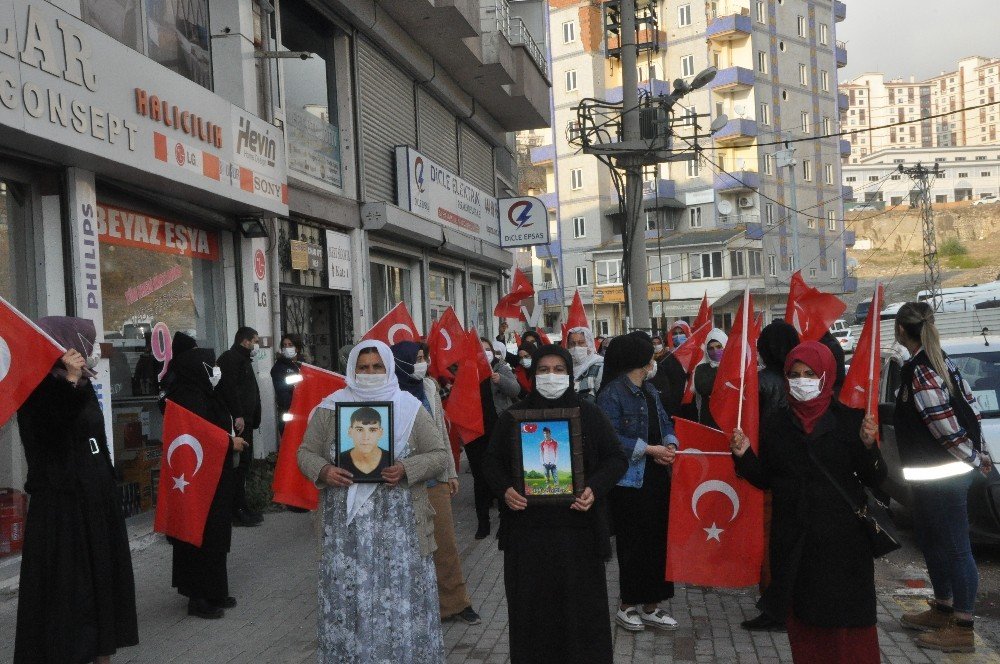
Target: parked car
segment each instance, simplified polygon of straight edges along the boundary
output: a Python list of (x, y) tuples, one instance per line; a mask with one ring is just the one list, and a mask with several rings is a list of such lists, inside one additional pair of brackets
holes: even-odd
[(833, 336), (838, 340), (845, 354), (851, 354), (855, 351), (860, 333), (850, 328), (832, 332)]
[(973, 204), (974, 206), (978, 206), (999, 203), (1000, 199), (991, 194), (984, 194), (980, 199), (976, 200)]
[[(982, 337), (943, 338), (942, 347), (959, 368), (979, 403), (986, 449), (994, 459), (1000, 459), (1000, 347), (995, 342), (989, 346)], [(883, 350), (879, 414), (881, 433), (881, 449), (888, 468), (888, 478), (882, 488), (905, 509), (910, 507), (912, 500), (909, 483), (903, 479), (901, 463), (893, 426), (895, 400), (900, 384), (900, 374), (903, 362), (909, 357), (907, 351), (896, 343), (892, 348)], [(969, 512), (971, 533), (974, 540), (991, 544), (1000, 544), (1000, 474), (995, 469), (988, 478), (976, 470), (969, 496)]]
[(906, 302), (894, 302), (886, 305), (880, 313), (879, 319), (882, 321), (895, 319), (897, 312)]
[(859, 325), (863, 325), (870, 309), (871, 305), (871, 300), (864, 300), (859, 302), (855, 310), (855, 317), (854, 324)]
[(829, 329), (831, 333), (848, 329), (849, 326), (845, 319), (838, 319), (832, 323)]

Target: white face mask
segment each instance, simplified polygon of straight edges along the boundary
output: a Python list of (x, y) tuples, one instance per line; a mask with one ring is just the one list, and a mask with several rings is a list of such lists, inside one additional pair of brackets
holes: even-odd
[(428, 362), (416, 362), (413, 366), (413, 372), (411, 375), (413, 378), (422, 380), (426, 375), (428, 367)]
[(388, 374), (357, 374), (355, 379), (358, 386), (365, 389), (372, 389), (382, 387), (386, 385), (388, 378)]
[(653, 379), (657, 373), (658, 365), (654, 360), (651, 364), (651, 369), (649, 369), (647, 376), (647, 380)]
[(655, 354), (656, 353), (660, 353), (663, 349), (663, 345), (661, 344), (654, 344), (653, 346)]
[(822, 378), (788, 378), (789, 393), (796, 401), (803, 402), (812, 400), (816, 398), (821, 394), (823, 381)]
[(211, 368), (211, 373), (209, 379), (212, 387), (215, 388), (220, 381), (222, 377), (222, 373), (221, 369), (217, 366)]
[(568, 350), (574, 362), (577, 366), (586, 361), (587, 358), (590, 354), (590, 349), (586, 347), (574, 347)]
[(570, 382), (570, 378), (568, 374), (540, 374), (535, 376), (535, 386), (537, 391), (543, 398), (550, 399), (556, 399), (563, 395), (569, 387)]
[(285, 358), (290, 359), (294, 359), (297, 355), (297, 349), (293, 346), (291, 347), (285, 347), (281, 349), (282, 354)]
[(521, 365), (526, 369), (530, 368), (532, 364), (532, 362), (531, 358), (522, 358), (521, 361)]

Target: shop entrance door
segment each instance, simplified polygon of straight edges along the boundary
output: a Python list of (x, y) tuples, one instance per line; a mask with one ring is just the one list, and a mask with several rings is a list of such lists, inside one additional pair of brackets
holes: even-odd
[(339, 350), (353, 340), (353, 328), (350, 295), (345, 293), (320, 292), (281, 287), (281, 310), (282, 334), (294, 333), (302, 336), (306, 361), (319, 367), (343, 373), (344, 367), (340, 366)]

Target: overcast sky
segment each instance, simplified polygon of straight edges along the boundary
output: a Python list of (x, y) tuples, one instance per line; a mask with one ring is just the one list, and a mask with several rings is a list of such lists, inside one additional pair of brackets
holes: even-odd
[(839, 80), (843, 83), (865, 72), (878, 71), (886, 73), (888, 78), (916, 76), (918, 80), (956, 69), (957, 59), (971, 55), (1000, 57), (1000, 3), (996, 0), (846, 0), (848, 19), (836, 25), (837, 39), (847, 43), (848, 65), (839, 72)]

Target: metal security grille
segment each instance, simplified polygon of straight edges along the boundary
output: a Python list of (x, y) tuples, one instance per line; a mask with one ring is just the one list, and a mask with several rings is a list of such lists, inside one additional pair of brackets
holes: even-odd
[(364, 39), (357, 39), (361, 139), (361, 155), (363, 166), (363, 199), (367, 201), (383, 201), (396, 202), (395, 166), (394, 147), (398, 145), (416, 146), (416, 118), (412, 80)]
[(482, 138), (466, 125), (461, 125), (461, 151), (460, 176), (492, 195), (495, 193), (495, 183), (492, 147)]
[(456, 121), (455, 116), (423, 89), (417, 89), (418, 150), (456, 174), (458, 170), (458, 145)]

